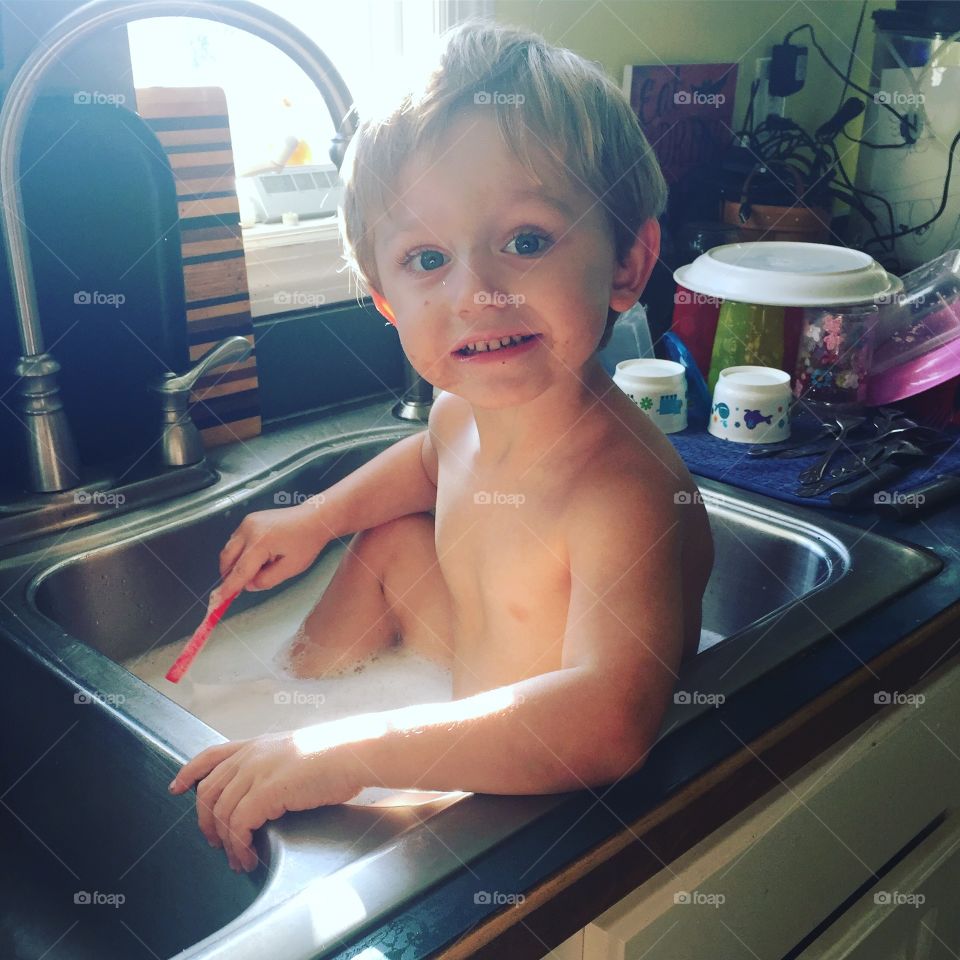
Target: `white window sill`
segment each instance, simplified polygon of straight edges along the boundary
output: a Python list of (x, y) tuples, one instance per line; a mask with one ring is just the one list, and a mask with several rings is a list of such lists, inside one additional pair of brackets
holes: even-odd
[(343, 263), (336, 217), (306, 220), (295, 226), (279, 224), (260, 224), (242, 230), (252, 317), (258, 317), (316, 308), (342, 301), (357, 301), (358, 291), (350, 273)]

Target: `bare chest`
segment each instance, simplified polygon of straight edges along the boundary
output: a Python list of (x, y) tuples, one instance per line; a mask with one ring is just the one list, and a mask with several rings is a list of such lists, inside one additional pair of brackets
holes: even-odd
[(438, 559), (450, 594), (458, 668), (463, 672), (461, 691), (514, 682), (523, 678), (559, 668), (570, 593), (569, 564), (554, 495), (534, 482), (503, 482), (491, 475), (484, 476), (455, 468), (441, 472), (436, 509), (436, 544)]
[(534, 609), (539, 601), (555, 599), (558, 590), (569, 591), (569, 571), (565, 545), (559, 532), (556, 513), (532, 495), (518, 490), (473, 489), (469, 484), (460, 489), (448, 489), (438, 496), (436, 515), (436, 543), (439, 559), (449, 587), (461, 602), (481, 603), (498, 610), (510, 605), (512, 618), (523, 621), (525, 612)]

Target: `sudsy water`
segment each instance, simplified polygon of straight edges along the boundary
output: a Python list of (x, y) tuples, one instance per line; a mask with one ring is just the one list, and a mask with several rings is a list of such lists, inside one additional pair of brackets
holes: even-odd
[[(450, 670), (400, 647), (376, 654), (338, 676), (320, 679), (299, 679), (291, 673), (288, 655), (294, 639), (332, 577), (345, 546), (337, 544), (326, 551), (305, 578), (249, 610), (228, 617), (217, 626), (187, 674), (177, 685), (165, 680), (165, 674), (190, 637), (180, 637), (124, 664), (129, 670), (229, 739), (242, 739), (273, 731), (291, 730), (352, 715), (424, 703), (449, 702), (452, 698), (452, 675)], [(398, 791), (369, 788), (355, 798), (354, 803), (401, 803)], [(440, 794), (402, 792), (410, 803), (434, 798)]]

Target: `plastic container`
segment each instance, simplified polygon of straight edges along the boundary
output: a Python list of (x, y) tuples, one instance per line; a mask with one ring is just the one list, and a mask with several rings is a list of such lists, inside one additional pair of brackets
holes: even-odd
[[(693, 292), (677, 284), (674, 300), (673, 317), (670, 330), (686, 345), (704, 382), (709, 375), (720, 310), (723, 301), (719, 298)], [(785, 307), (783, 311), (783, 362), (776, 365), (780, 368), (792, 373), (796, 368), (804, 317), (804, 307)]]
[(617, 318), (609, 343), (598, 353), (601, 363), (607, 373), (613, 376), (620, 361), (641, 358), (654, 358), (654, 353), (645, 308), (639, 302)]
[(680, 363), (658, 359), (631, 359), (618, 363), (613, 382), (625, 393), (666, 433), (675, 433), (687, 427), (687, 391), (685, 369)]
[(721, 307), (707, 381), (711, 391), (715, 388), (721, 370), (731, 366), (748, 364), (779, 368), (783, 362), (784, 340), (784, 307), (726, 300)]
[(797, 399), (814, 406), (839, 411), (863, 406), (867, 401), (867, 384), (879, 311), (875, 303), (824, 309), (809, 309), (805, 311), (805, 321), (800, 344), (793, 391)]
[(709, 374), (711, 358), (722, 300), (716, 297), (698, 293), (678, 284), (675, 290), (671, 329), (683, 342), (689, 350), (702, 376), (706, 378)]
[(791, 402), (789, 373), (782, 370), (752, 365), (742, 365), (721, 370), (714, 393), (708, 432), (721, 439), (744, 443), (774, 443), (790, 437), (789, 411)]
[[(894, 302), (903, 290), (903, 282), (862, 251), (832, 245), (796, 242), (764, 241), (724, 245), (712, 249), (673, 273), (676, 282), (702, 298), (722, 299), (713, 345), (707, 386), (715, 388), (720, 370), (730, 365), (757, 364), (807, 375), (808, 379), (794, 385), (794, 391), (809, 396), (811, 389), (811, 344), (807, 344), (805, 357), (798, 308), (813, 308), (834, 315), (847, 313), (850, 307), (868, 307), (875, 314), (879, 305)], [(868, 371), (864, 367), (856, 376), (860, 393)], [(852, 371), (841, 372), (843, 382), (852, 382)], [(816, 385), (830, 374), (817, 373)], [(860, 355), (855, 362), (861, 365), (870, 358)], [(814, 366), (822, 366), (821, 358), (813, 357)], [(702, 339), (709, 334), (703, 327), (698, 333)], [(810, 335), (817, 334), (815, 318)]]
[(960, 250), (952, 250), (904, 276), (904, 292), (894, 306), (885, 309), (878, 324), (875, 350), (868, 372), (866, 400), (872, 405), (889, 404), (923, 392), (960, 375)]

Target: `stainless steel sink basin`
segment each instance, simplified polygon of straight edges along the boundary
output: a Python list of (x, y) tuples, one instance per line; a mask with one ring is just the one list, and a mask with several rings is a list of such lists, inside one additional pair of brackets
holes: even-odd
[(698, 477), (697, 481), (707, 507), (716, 548), (714, 568), (704, 599), (702, 636), (698, 655), (681, 669), (674, 704), (667, 714), (660, 736), (713, 707), (717, 695), (728, 697), (827, 638), (833, 637), (845, 625), (939, 572), (944, 563), (929, 551), (844, 524), (823, 514)]
[(0, 759), (2, 778), (0, 822), (4, 856), (0, 857), (0, 955), (6, 958), (144, 958), (166, 957), (211, 935), (252, 904), (262, 889), (264, 878), (225, 871), (218, 853), (196, 839), (196, 822), (165, 792), (171, 769), (170, 757), (136, 730), (121, 722), (20, 646), (0, 642), (0, 674), (7, 679), (0, 702), (0, 722), (7, 733)]
[[(181, 761), (223, 737), (122, 667), (121, 662), (188, 633), (201, 618), (224, 541), (247, 512), (274, 506), (274, 492), (322, 490), (411, 429), (390, 419), (387, 403), (371, 403), (225, 449), (210, 457), (222, 476), (214, 486), (169, 503), (0, 553), (0, 655), (31, 665), (4, 708), (19, 716), (38, 716), (4, 770), (5, 801), (24, 822), (23, 857), (42, 858), (44, 843), (55, 852), (46, 866), (51, 891), (84, 883), (106, 893), (125, 893), (141, 907), (98, 914), (78, 912), (78, 922), (103, 955), (113, 955), (113, 942), (142, 942), (157, 957), (185, 948), (189, 957), (311, 957), (365, 927), (552, 808), (564, 798), (439, 794), (420, 804), (382, 808), (343, 806), (288, 816), (260, 833), (260, 850), (269, 867), (243, 879), (228, 871), (221, 852), (208, 849), (196, 826), (189, 798), (168, 799), (164, 787)], [(716, 567), (706, 596), (700, 654), (684, 667), (661, 737), (827, 637), (843, 625), (936, 572), (942, 564), (931, 554), (705, 479), (701, 485), (716, 540)], [(263, 601), (262, 595), (243, 595), (230, 611), (232, 617)], [(75, 693), (93, 702), (74, 704)]]

